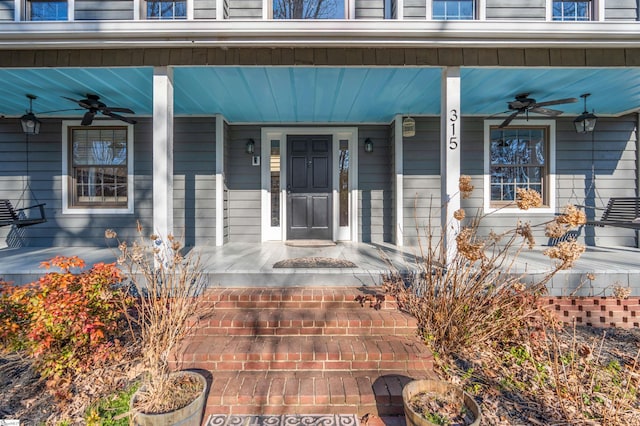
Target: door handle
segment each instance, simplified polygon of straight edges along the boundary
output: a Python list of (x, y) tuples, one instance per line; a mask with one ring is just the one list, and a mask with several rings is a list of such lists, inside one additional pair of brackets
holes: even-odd
[(291, 192), (291, 186), (289, 185), (288, 184), (286, 190), (287, 194), (290, 194)]

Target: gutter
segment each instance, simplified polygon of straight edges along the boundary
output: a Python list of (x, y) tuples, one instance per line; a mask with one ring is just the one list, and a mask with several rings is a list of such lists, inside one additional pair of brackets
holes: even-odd
[(549, 22), (475, 21), (471, 22), (433, 21), (406, 21), (390, 20), (380, 21), (358, 20), (322, 21), (277, 21), (269, 20), (233, 21), (83, 21), (61, 22), (16, 22), (0, 23), (0, 49), (129, 48), (230, 47), (385, 47), (424, 48), (450, 47), (456, 48), (640, 48), (640, 25), (636, 22)]

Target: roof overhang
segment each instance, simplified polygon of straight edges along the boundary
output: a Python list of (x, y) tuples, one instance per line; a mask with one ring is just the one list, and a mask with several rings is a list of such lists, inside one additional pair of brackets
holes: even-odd
[(84, 21), (62, 22), (4, 22), (0, 28), (0, 49), (87, 48), (125, 48), (158, 47), (169, 48), (192, 47), (433, 47), (503, 48), (640, 48), (640, 22), (555, 22), (533, 21), (469, 21), (327, 20), (305, 21), (241, 20), (210, 21), (194, 20), (190, 21)]

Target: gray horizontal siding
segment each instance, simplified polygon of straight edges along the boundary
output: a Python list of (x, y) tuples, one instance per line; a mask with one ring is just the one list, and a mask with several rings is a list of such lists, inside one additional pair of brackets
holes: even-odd
[(633, 21), (638, 20), (639, 13), (637, 0), (607, 0), (605, 3), (605, 20), (620, 20)]
[(263, 14), (262, 10), (263, 6), (262, 0), (229, 0), (229, 4), (228, 19), (262, 19)]
[(194, 0), (194, 19), (216, 19), (216, 0)]
[(545, 20), (546, 13), (545, 0), (532, 0), (528, 1), (516, 0), (487, 0), (486, 5), (486, 20)]
[(0, 0), (0, 21), (14, 21), (15, 2), (12, 0)]
[[(358, 145), (359, 149), (358, 179), (360, 192), (359, 197), (359, 241), (378, 243), (392, 242), (395, 223), (392, 219), (393, 205), (392, 191), (393, 187), (393, 165), (391, 161), (392, 145), (389, 140), (389, 126), (363, 126), (358, 129), (359, 141)], [(367, 138), (371, 139), (374, 145), (374, 151), (366, 154), (363, 149), (364, 142)]]
[(355, 0), (355, 19), (384, 19), (384, 0)]
[(423, 0), (405, 0), (404, 5), (403, 12), (405, 20), (418, 19), (426, 20), (426, 2)]
[(75, 0), (75, 20), (133, 20), (133, 0), (111, 0), (107, 1), (97, 0)]
[[(23, 188), (22, 182), (27, 170), (24, 135), (15, 131), (19, 126), (17, 120), (14, 126), (3, 126), (0, 131), (0, 197), (9, 199), (19, 206), (26, 206), (36, 202), (46, 203), (47, 222), (20, 229), (9, 227), (0, 227), (0, 245), (37, 247), (42, 246), (105, 246), (104, 231), (108, 228), (116, 230), (121, 238), (131, 240), (137, 237), (136, 224), (137, 219), (149, 233), (151, 229), (152, 205), (150, 195), (152, 190), (151, 167), (151, 131), (150, 120), (141, 119), (135, 127), (134, 134), (134, 214), (115, 215), (95, 213), (88, 215), (62, 215), (62, 165), (61, 120), (43, 119), (40, 134), (29, 139), (29, 158), (28, 167), (33, 195), (30, 190), (22, 197)], [(4, 160), (10, 158), (18, 161)]]
[(174, 226), (176, 235), (184, 238), (185, 245), (215, 245), (216, 210), (216, 193), (215, 170), (216, 157), (215, 150), (215, 118), (179, 118), (175, 120), (174, 136)]
[(225, 163), (228, 204), (228, 232), (230, 242), (261, 242), (261, 193), (260, 189), (261, 175), (261, 167), (252, 165), (251, 156), (245, 153), (245, 145), (248, 139), (254, 139), (256, 143), (255, 152), (260, 153), (260, 128), (256, 126), (230, 126), (228, 130), (228, 135), (225, 141)]

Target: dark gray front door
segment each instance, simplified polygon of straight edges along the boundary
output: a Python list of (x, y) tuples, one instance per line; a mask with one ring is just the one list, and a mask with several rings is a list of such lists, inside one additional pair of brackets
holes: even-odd
[(309, 136), (289, 135), (287, 139), (288, 152), (287, 159), (287, 239), (332, 239), (332, 212), (331, 151), (332, 139), (330, 135)]

